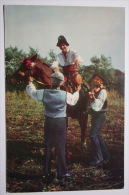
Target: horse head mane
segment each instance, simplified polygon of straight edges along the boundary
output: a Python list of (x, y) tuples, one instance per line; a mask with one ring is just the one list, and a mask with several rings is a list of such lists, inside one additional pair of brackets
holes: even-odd
[(32, 67), (32, 68), (34, 75), (34, 76), (38, 81), (42, 82), (46, 85), (49, 85), (50, 88), (51, 83), (50, 78), (52, 73), (52, 69), (50, 67), (50, 65), (49, 65), (40, 58), (39, 58), (37, 54), (35, 55), (33, 55), (26, 59), (29, 60), (35, 65)]
[(40, 70), (40, 71), (44, 73), (44, 77), (45, 75), (50, 77), (52, 73), (52, 69), (50, 67), (50, 65), (49, 65), (41, 59), (37, 57), (35, 60), (35, 65), (36, 63), (35, 67)]

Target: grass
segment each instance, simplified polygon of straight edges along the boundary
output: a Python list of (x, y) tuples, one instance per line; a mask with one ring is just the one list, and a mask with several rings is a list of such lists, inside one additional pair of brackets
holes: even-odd
[(124, 106), (124, 97), (120, 97), (120, 96), (116, 91), (112, 90), (109, 92), (108, 93), (108, 101), (109, 105), (117, 105), (120, 106), (118, 105)]
[[(73, 171), (75, 174), (72, 180), (67, 180), (59, 181), (54, 177), (48, 181), (43, 177), (44, 146), (43, 130), (44, 122), (43, 105), (41, 102), (37, 102), (28, 97), (25, 91), (19, 94), (15, 93), (6, 92), (6, 119), (7, 141), (7, 192), (41, 192), (64, 191), (100, 190), (109, 189), (122, 189), (124, 186), (124, 99), (119, 97), (115, 91), (111, 91), (108, 95), (109, 102), (108, 103), (108, 107), (107, 121), (103, 129), (102, 133), (108, 144), (111, 155), (111, 159), (109, 164), (96, 168), (89, 167), (88, 164), (91, 159), (91, 151), (92, 153), (91, 144), (89, 139), (90, 121), (90, 116), (88, 120), (87, 139), (87, 151), (83, 150), (80, 144), (80, 128), (78, 122), (74, 119), (69, 118), (69, 126), (67, 131), (69, 155), (67, 162), (68, 170)], [(56, 173), (56, 160), (53, 155), (52, 164), (52, 169), (53, 173)]]

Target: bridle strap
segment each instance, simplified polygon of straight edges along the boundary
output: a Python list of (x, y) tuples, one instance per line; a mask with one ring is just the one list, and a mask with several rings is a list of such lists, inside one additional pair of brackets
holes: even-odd
[(46, 84), (37, 80), (31, 76), (33, 79), (34, 80), (38, 83), (44, 85), (52, 86), (50, 85), (52, 84)]

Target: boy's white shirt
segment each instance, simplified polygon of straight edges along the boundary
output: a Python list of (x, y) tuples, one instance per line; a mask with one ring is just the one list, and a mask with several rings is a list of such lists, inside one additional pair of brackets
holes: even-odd
[[(44, 90), (45, 89), (37, 90), (36, 89), (33, 83), (31, 82), (30, 81), (26, 88), (27, 93), (32, 99), (37, 101), (41, 101), (43, 100)], [(73, 94), (66, 92), (66, 100), (67, 104), (71, 105), (75, 105), (77, 102), (79, 98), (79, 91), (77, 91)]]

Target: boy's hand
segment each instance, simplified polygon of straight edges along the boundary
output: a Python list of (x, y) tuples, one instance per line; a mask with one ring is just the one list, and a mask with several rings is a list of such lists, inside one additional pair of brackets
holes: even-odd
[(33, 82), (34, 78), (33, 80), (33, 77), (29, 76), (28, 79), (29, 82)]
[(52, 70), (55, 72), (60, 72), (59, 69), (60, 68), (56, 68)]

